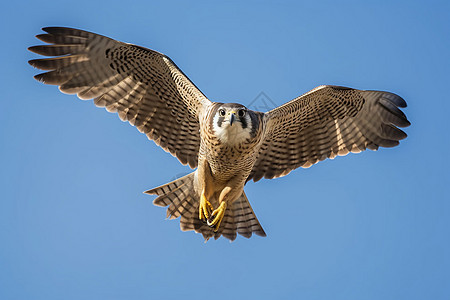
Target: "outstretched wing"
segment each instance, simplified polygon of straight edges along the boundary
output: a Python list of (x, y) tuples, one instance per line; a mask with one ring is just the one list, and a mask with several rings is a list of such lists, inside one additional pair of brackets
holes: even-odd
[(93, 98), (96, 105), (105, 108), (110, 112), (117, 112), (121, 120), (126, 121), (135, 126), (158, 145), (175, 156), (184, 164), (188, 164), (194, 169), (197, 165), (198, 150), (200, 143), (198, 113), (211, 103), (200, 91), (167, 56), (152, 50), (118, 41), (96, 34), (76, 29), (57, 27), (42, 28), (46, 33), (36, 37), (50, 45), (31, 46), (29, 50), (38, 54), (55, 57), (41, 59), (29, 60), (30, 65), (49, 72), (36, 75), (36, 79), (47, 84), (58, 85), (62, 93), (77, 94), (79, 98), (85, 100)]
[(266, 124), (265, 137), (256, 162), (247, 180), (257, 181), (263, 177), (269, 178), (282, 177), (298, 167), (308, 168), (319, 161), (339, 155), (345, 155), (351, 152), (357, 153), (368, 148), (376, 151), (380, 147), (392, 147), (398, 145), (400, 140), (406, 138), (406, 134), (396, 127), (406, 127), (410, 125), (405, 115), (398, 107), (406, 107), (406, 102), (400, 97), (392, 93), (379, 91), (362, 91), (344, 87), (332, 86), (319, 86), (311, 91), (265, 114)]

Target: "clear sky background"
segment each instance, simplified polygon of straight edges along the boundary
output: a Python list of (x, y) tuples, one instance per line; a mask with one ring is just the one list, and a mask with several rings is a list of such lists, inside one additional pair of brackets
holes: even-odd
[[(0, 178), (0, 299), (260, 299), (450, 299), (450, 272), (449, 136), (450, 5), (447, 1), (116, 1), (10, 1), (0, 10), (1, 41)], [(89, 102), (61, 93), (53, 86), (45, 86), (32, 78), (37, 72), (26, 61), (38, 57), (25, 49), (40, 42), (33, 37), (45, 26), (69, 26), (87, 30), (160, 51), (168, 55), (211, 100), (250, 104), (262, 91), (278, 106), (321, 84), (341, 85), (362, 89), (387, 90), (401, 95), (409, 104), (405, 111), (413, 126), (406, 129), (409, 137), (396, 148), (365, 152), (322, 162), (309, 169), (298, 169), (285, 178), (249, 183), (245, 190), (268, 237), (239, 238), (232, 243), (222, 238), (205, 244), (200, 234), (179, 231), (179, 221), (165, 220), (166, 210), (152, 205), (153, 197), (141, 193), (190, 171), (134, 128)]]

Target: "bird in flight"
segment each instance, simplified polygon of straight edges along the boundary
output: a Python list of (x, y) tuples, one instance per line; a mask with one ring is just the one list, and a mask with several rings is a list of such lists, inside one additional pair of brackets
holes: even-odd
[(411, 125), (400, 108), (406, 107), (406, 102), (399, 96), (390, 92), (358, 90), (340, 86), (322, 85), (268, 112), (253, 111), (238, 103), (211, 102), (168, 57), (156, 51), (82, 30), (62, 27), (47, 27), (36, 38), (48, 44), (30, 47), (30, 51), (48, 57), (28, 61), (31, 65), (46, 72), (36, 75), (36, 79), (46, 84), (57, 85), (63, 93), (76, 94), (82, 100), (93, 99), (96, 106), (105, 107), (107, 111), (117, 113), (122, 121), (127, 121), (159, 146), (177, 158), (183, 164), (195, 169), (191, 174), (145, 192), (159, 197), (154, 200), (155, 205), (167, 207), (167, 216), (171, 219), (180, 217), (180, 226), (183, 231), (192, 230), (202, 234), (205, 240), (222, 236), (234, 241), (238, 233), (248, 238), (254, 234), (262, 236), (266, 235), (254, 213), (244, 191), (245, 184), (250, 180), (270, 179), (284, 176), (299, 167), (307, 168), (314, 164), (327, 158), (360, 152), (366, 149), (376, 150), (380, 147), (394, 147), (408, 135), (398, 128)]

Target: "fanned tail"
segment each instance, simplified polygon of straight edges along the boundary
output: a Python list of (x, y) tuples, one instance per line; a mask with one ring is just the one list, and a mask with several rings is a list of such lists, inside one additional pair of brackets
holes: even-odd
[(241, 196), (225, 211), (225, 214), (218, 231), (214, 233), (214, 238), (217, 239), (222, 235), (232, 241), (237, 237), (237, 233), (247, 238), (251, 237), (253, 233), (263, 237), (267, 236), (252, 209), (247, 197), (243, 191)]
[(203, 235), (204, 239), (208, 240), (213, 236), (216, 240), (222, 235), (231, 241), (235, 240), (238, 233), (247, 238), (251, 238), (253, 232), (260, 236), (267, 236), (256, 217), (244, 193), (227, 209), (218, 231), (216, 232), (203, 221), (198, 218), (199, 202), (199, 195), (195, 192), (194, 185), (194, 181), (195, 171), (183, 177), (145, 192), (148, 194), (159, 195), (153, 202), (156, 206), (167, 207), (167, 218), (172, 219), (180, 217), (180, 227), (182, 231), (188, 231), (192, 230)]
[(265, 237), (266, 235), (255, 214), (244, 192), (243, 192), (240, 198), (237, 199), (233, 204), (232, 208), (234, 216), (234, 221), (237, 226), (237, 232), (243, 236), (247, 238), (251, 237), (253, 233), (260, 236)]

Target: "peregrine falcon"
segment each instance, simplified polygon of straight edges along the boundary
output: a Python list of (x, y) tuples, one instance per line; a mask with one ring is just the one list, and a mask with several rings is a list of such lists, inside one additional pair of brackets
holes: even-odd
[(407, 136), (400, 128), (411, 125), (400, 108), (406, 107), (406, 102), (399, 96), (388, 92), (359, 90), (337, 86), (320, 86), (285, 104), (265, 113), (251, 110), (240, 104), (211, 102), (167, 56), (153, 50), (114, 40), (104, 36), (81, 30), (61, 27), (42, 28), (47, 33), (36, 35), (38, 39), (49, 44), (30, 47), (29, 51), (51, 58), (29, 60), (30, 65), (47, 72), (36, 75), (35, 79), (47, 84), (58, 85), (62, 93), (75, 94), (82, 100), (93, 99), (95, 104), (111, 112), (117, 112), (122, 121), (127, 121), (165, 150), (195, 170), (190, 174), (145, 192), (159, 196), (154, 201), (155, 205), (167, 207), (167, 218), (173, 219), (180, 217), (180, 226), (183, 231), (192, 230), (202, 234), (205, 239), (224, 237), (234, 241), (238, 233), (248, 239), (254, 233), (263, 237), (265, 233), (254, 213), (244, 192), (244, 186), (250, 180), (257, 181), (264, 177), (269, 179), (284, 176), (299, 167), (306, 168), (322, 160), (351, 152), (357, 153), (367, 149), (376, 150), (380, 147), (394, 147)]

